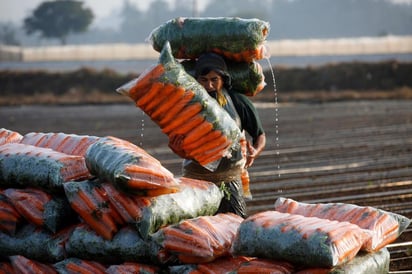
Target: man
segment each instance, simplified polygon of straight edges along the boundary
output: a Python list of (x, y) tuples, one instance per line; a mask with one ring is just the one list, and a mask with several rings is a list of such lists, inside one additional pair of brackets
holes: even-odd
[[(198, 179), (210, 181), (218, 185), (222, 189), (225, 194), (217, 213), (231, 212), (243, 217), (247, 218), (246, 205), (243, 195), (241, 176), (243, 169), (251, 166), (256, 158), (264, 148), (266, 143), (266, 137), (259, 117), (256, 109), (251, 101), (244, 95), (235, 91), (231, 91), (231, 78), (227, 70), (227, 66), (224, 60), (220, 55), (213, 53), (206, 53), (198, 58), (195, 68), (195, 78), (205, 89), (209, 95), (216, 99), (220, 106), (225, 109), (236, 122), (240, 129), (247, 132), (253, 141), (246, 142), (246, 158), (241, 150), (233, 151), (230, 158), (224, 157), (220, 162), (216, 170), (212, 171), (208, 170), (192, 159), (185, 159), (183, 166), (183, 176)], [(184, 159), (185, 155), (179, 147), (185, 136), (179, 135), (171, 136), (169, 143), (169, 147)]]

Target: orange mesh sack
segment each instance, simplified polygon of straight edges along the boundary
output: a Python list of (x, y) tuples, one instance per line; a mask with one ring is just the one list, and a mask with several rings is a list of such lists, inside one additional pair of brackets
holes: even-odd
[(213, 216), (202, 216), (192, 219), (183, 220), (177, 224), (168, 226), (161, 229), (151, 237), (163, 247), (165, 252), (175, 255), (181, 263), (200, 263), (212, 261), (219, 257), (226, 256), (230, 254), (229, 250), (237, 230), (243, 218), (231, 213), (221, 214)]
[(313, 217), (307, 217), (274, 211), (264, 211), (253, 215), (244, 220), (239, 227), (237, 234), (232, 246), (232, 255), (239, 255), (256, 257), (279, 260), (285, 260), (297, 264), (309, 266), (333, 267), (352, 260), (356, 255), (370, 235), (356, 225), (345, 222), (332, 221)]
[(240, 130), (232, 118), (207, 92), (193, 77), (188, 74), (180, 63), (175, 60), (171, 54), (170, 44), (167, 42), (161, 53), (158, 64), (143, 74), (137, 79), (130, 82), (117, 89), (118, 92), (128, 96), (154, 121), (169, 138), (176, 135), (184, 136), (181, 147), (188, 159), (194, 159), (207, 168), (211, 170), (215, 169), (222, 157), (230, 155), (233, 149), (238, 149), (238, 141), (241, 136)]
[(96, 175), (100, 179), (111, 183), (117, 188), (130, 193), (146, 196), (155, 196), (170, 193), (178, 192), (178, 183), (173, 174), (167, 169), (156, 159), (141, 148), (128, 141), (109, 136), (101, 138), (90, 146), (85, 155), (86, 164), (92, 174)]
[(245, 19), (237, 17), (217, 17), (193, 18), (178, 17), (168, 21), (155, 28), (150, 34), (148, 39), (154, 49), (160, 52), (166, 43), (170, 42), (173, 52), (174, 57), (180, 59), (193, 59), (205, 52), (214, 52), (234, 61), (247, 61), (258, 60), (264, 58), (266, 54), (264, 43), (269, 33), (270, 27), (269, 23), (258, 19)]
[(17, 143), (11, 143), (0, 146), (0, 185), (16, 187), (38, 187), (48, 191), (63, 191), (63, 183), (73, 180), (79, 180), (89, 178), (90, 174), (86, 166), (84, 157), (66, 154), (52, 150), (52, 149)]
[(337, 203), (315, 204), (311, 204), (294, 201), (294, 200), (281, 197), (276, 200), (274, 207), (276, 211), (293, 214), (297, 214), (309, 217), (316, 217), (324, 219), (349, 222), (372, 232), (372, 236), (369, 241), (366, 242), (363, 248), (368, 251), (376, 251), (390, 243), (395, 241), (399, 236), (410, 224), (410, 220), (404, 216), (372, 207), (364, 207), (351, 204)]

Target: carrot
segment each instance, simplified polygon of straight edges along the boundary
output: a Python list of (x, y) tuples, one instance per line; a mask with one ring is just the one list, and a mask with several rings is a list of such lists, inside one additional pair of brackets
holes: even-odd
[(195, 246), (191, 243), (186, 241), (181, 241), (175, 238), (167, 238), (163, 243), (164, 248), (169, 251), (178, 254), (193, 255), (199, 257), (212, 257), (213, 253), (210, 249), (206, 249), (201, 247)]
[(104, 189), (99, 187), (95, 187), (92, 191), (94, 197), (98, 198), (99, 202), (103, 204), (108, 204), (108, 208), (107, 213), (110, 217), (111, 220), (120, 225), (125, 224), (125, 222), (107, 196), (107, 194), (104, 190)]
[(124, 168), (125, 173), (130, 176), (130, 180), (129, 181), (134, 179), (141, 180), (146, 180), (151, 181), (153, 185), (160, 184), (173, 184), (174, 182), (174, 178), (168, 174), (161, 171), (164, 171), (162, 170), (157, 170), (154, 168), (148, 168), (137, 165), (126, 165)]
[(219, 159), (223, 157), (224, 156), (226, 151), (229, 147), (231, 143), (229, 140), (228, 142), (224, 143), (217, 147), (208, 151), (207, 153), (203, 153), (202, 155), (196, 155), (194, 156), (196, 160), (200, 163), (204, 165), (205, 164), (210, 163)]
[(200, 125), (205, 122), (205, 118), (203, 116), (199, 115), (195, 115), (195, 116), (187, 120), (186, 123), (181, 126), (177, 128), (173, 131), (173, 134), (182, 135), (186, 135), (192, 130), (196, 128)]
[(141, 97), (140, 92), (146, 88), (146, 87), (152, 83), (153, 79), (157, 78), (165, 72), (164, 68), (162, 64), (158, 64), (150, 70), (145, 73), (140, 75), (137, 80), (136, 84), (134, 86), (129, 92), (129, 96), (135, 101), (138, 100), (135, 98)]
[(189, 156), (193, 156), (191, 157), (206, 155), (212, 153), (214, 153), (219, 150), (225, 148), (231, 144), (231, 142), (226, 136), (222, 135), (216, 139), (209, 142), (206, 142), (197, 148), (192, 150), (189, 152)]
[(163, 87), (159, 89), (157, 96), (154, 97), (151, 101), (147, 103), (144, 107), (145, 112), (149, 114), (150, 117), (151, 115), (151, 113), (155, 110), (161, 105), (164, 100), (168, 100), (171, 93), (175, 90), (175, 86), (170, 84), (163, 84)]
[[(191, 245), (191, 252), (188, 254), (193, 254), (194, 250), (196, 249), (206, 250), (203, 252), (212, 252), (212, 250), (208, 243), (207, 238), (202, 238), (195, 234), (193, 235), (188, 234), (178, 229), (174, 228), (164, 232), (165, 236), (165, 239), (164, 244), (168, 245), (170, 243), (174, 243), (178, 242), (185, 243)], [(181, 247), (174, 248), (172, 249), (170, 245), (167, 249), (171, 251), (179, 252), (183, 251), (179, 248)]]
[[(187, 137), (183, 140), (183, 142), (182, 146), (184, 150), (189, 151), (190, 151), (202, 145), (203, 143), (211, 141), (216, 139), (223, 135), (222, 131), (216, 130), (211, 130), (200, 138), (196, 139), (195, 140), (193, 134), (190, 141)], [(206, 120), (203, 124), (209, 124)], [(205, 127), (210, 127), (209, 125), (205, 125)]]
[(118, 229), (114, 230), (111, 229), (104, 223), (92, 216), (89, 212), (85, 211), (85, 207), (84, 203), (75, 201), (77, 202), (75, 202), (71, 203), (72, 208), (80, 215), (85, 222), (86, 223), (99, 235), (103, 237), (103, 238), (107, 240), (111, 240), (113, 236), (114, 232), (118, 231), (116, 230)]
[(111, 200), (118, 210), (118, 211), (122, 216), (125, 221), (129, 223), (134, 221), (139, 217), (141, 216), (141, 209), (137, 207), (135, 202), (125, 194), (118, 191), (110, 184), (106, 183), (103, 186), (107, 192)]
[(154, 197), (159, 196), (164, 194), (168, 194), (175, 193), (179, 191), (179, 188), (175, 187), (169, 187), (167, 188), (162, 188), (146, 190), (146, 196), (150, 197)]
[(168, 113), (161, 119), (160, 119), (158, 123), (161, 128), (165, 127), (174, 120), (176, 115), (180, 112), (191, 102), (195, 95), (193, 91), (186, 91), (182, 98), (175, 104), (172, 106), (167, 110), (166, 109), (164, 110)]
[(190, 221), (186, 220), (180, 224), (176, 227), (166, 227), (164, 230), (165, 238), (175, 237), (180, 239), (183, 241), (185, 240), (192, 243), (197, 246), (204, 246), (202, 247), (208, 248), (209, 247), (206, 239), (208, 238), (208, 234), (200, 228), (195, 225)]
[(44, 223), (43, 215), (43, 211), (40, 210), (36, 208), (30, 203), (26, 200), (22, 200), (15, 204), (15, 206), (19, 213), (32, 223), (38, 226), (42, 226)]
[[(206, 137), (206, 134), (211, 133), (209, 132), (213, 131), (213, 124), (209, 122), (206, 119), (206, 121), (196, 128), (189, 132), (183, 141), (183, 143), (187, 148), (187, 146), (195, 141), (199, 140), (201, 138)], [(210, 139), (207, 139), (203, 142), (209, 141), (211, 138), (216, 138), (216, 136), (209, 137)], [(219, 133), (221, 133), (220, 130)]]
[(197, 102), (192, 103), (194, 104), (189, 104), (184, 107), (181, 112), (177, 113), (173, 120), (163, 127), (162, 126), (162, 131), (166, 134), (170, 134), (170, 133), (184, 124), (193, 117), (197, 115), (201, 112), (202, 108), (201, 104)]
[(91, 211), (98, 209), (98, 206), (94, 198), (87, 194), (85, 189), (83, 188), (81, 189), (79, 189), (78, 193), (77, 191), (77, 196), (83, 201), (86, 206), (87, 209)]
[(185, 93), (185, 89), (181, 87), (176, 87), (171, 84), (167, 84), (175, 87), (175, 90), (170, 94), (168, 98), (165, 98), (162, 102), (150, 115), (151, 119), (155, 121), (156, 122), (158, 122), (167, 115), (168, 115), (170, 109), (182, 99)]
[(139, 98), (135, 101), (137, 106), (145, 110), (146, 105), (159, 95), (160, 91), (164, 86), (165, 85), (161, 82), (155, 82), (151, 84), (150, 88), (146, 89)]

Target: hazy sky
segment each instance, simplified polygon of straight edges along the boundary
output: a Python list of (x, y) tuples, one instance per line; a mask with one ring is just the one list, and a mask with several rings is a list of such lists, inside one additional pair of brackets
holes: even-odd
[[(18, 23), (21, 23), (24, 18), (31, 14), (34, 9), (41, 3), (46, 0), (0, 0), (0, 21), (10, 21)], [(111, 14), (115, 11), (120, 9), (123, 3), (123, 0), (83, 0), (86, 6), (92, 9), (95, 16), (95, 22), (97, 22), (101, 19)], [(129, 0), (130, 2), (135, 4), (141, 10), (146, 10), (150, 3), (154, 0)], [(202, 9), (208, 1), (206, 0), (197, 0), (198, 9)], [(165, 0), (173, 4), (176, 0)]]
[[(10, 21), (18, 23), (21, 23), (24, 18), (31, 14), (34, 9), (42, 2), (46, 0), (0, 0), (0, 21)], [(122, 5), (123, 1), (121, 0), (84, 0), (85, 6), (86, 6), (92, 9), (95, 16), (95, 23), (97, 23), (103, 18), (111, 14), (115, 11), (120, 9)], [(143, 10), (147, 9), (149, 5), (152, 0), (128, 0), (132, 3), (135, 3), (139, 9)], [(201, 11), (209, 0), (193, 0), (197, 2), (198, 7)], [(396, 2), (403, 2), (412, 4), (412, 0), (390, 0)], [(176, 1), (174, 0), (167, 0), (172, 4)]]

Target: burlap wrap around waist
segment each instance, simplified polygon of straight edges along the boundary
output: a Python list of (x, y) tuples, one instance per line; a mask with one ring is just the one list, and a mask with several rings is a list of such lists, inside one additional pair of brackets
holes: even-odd
[(223, 182), (225, 182), (241, 180), (241, 174), (242, 170), (240, 166), (233, 166), (229, 169), (221, 171), (212, 172), (206, 169), (199, 165), (189, 164), (183, 168), (183, 176), (186, 177), (198, 179), (212, 182), (219, 186)]

